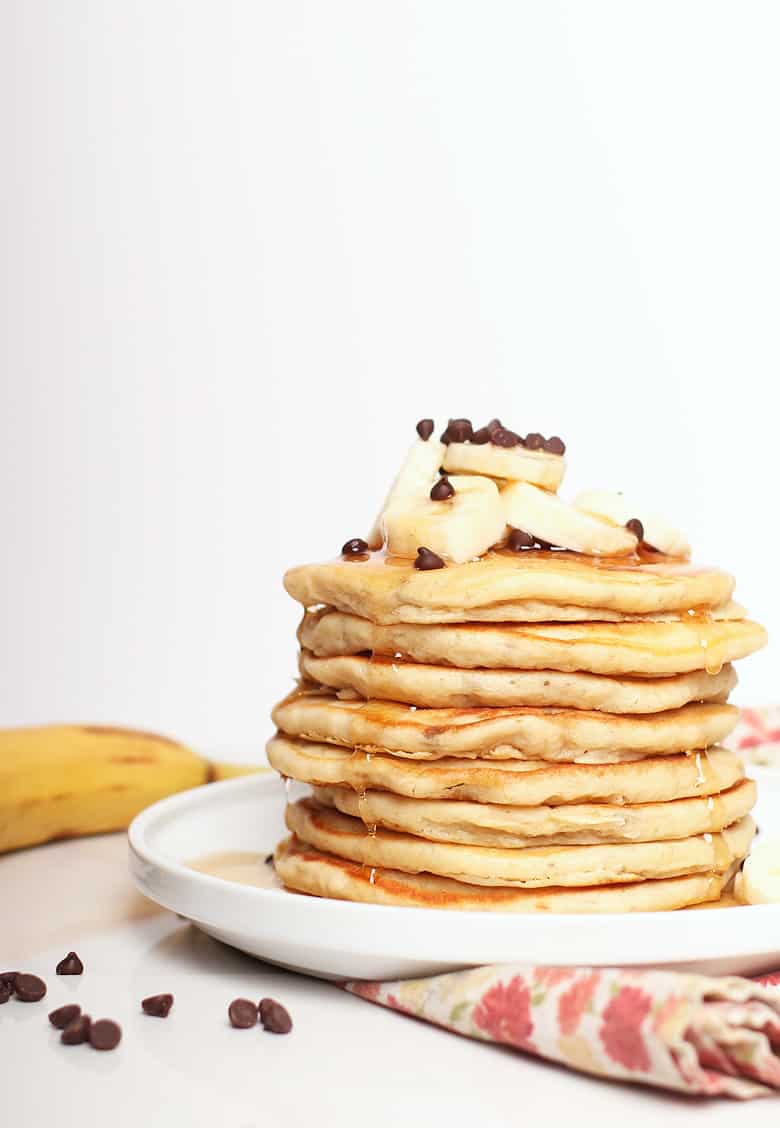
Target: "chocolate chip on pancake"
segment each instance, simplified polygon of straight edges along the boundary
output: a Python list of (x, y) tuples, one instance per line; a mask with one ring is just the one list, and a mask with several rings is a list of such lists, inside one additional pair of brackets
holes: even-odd
[(366, 541), (361, 538), (354, 538), (349, 540), (342, 546), (341, 553), (344, 556), (358, 556), (368, 553), (368, 545)]
[(501, 427), (494, 430), (491, 435), (491, 441), (494, 445), (505, 448), (511, 448), (520, 444), (521, 440), (518, 434), (506, 428)]
[(546, 452), (562, 456), (565, 452), (565, 443), (557, 436), (553, 436), (544, 441), (543, 448)]
[(419, 547), (417, 551), (417, 556), (414, 562), (414, 568), (421, 571), (434, 570), (444, 568), (445, 566), (444, 562), (440, 556), (425, 547)]
[(440, 501), (449, 499), (454, 496), (456, 491), (449, 480), (446, 476), (442, 476), (435, 484), (430, 491), (430, 498), (434, 501)]
[(486, 445), (490, 440), (490, 434), (487, 427), (482, 427), (473, 433), (470, 441), (474, 445)]
[(513, 551), (518, 552), (522, 550), (532, 548), (535, 543), (534, 537), (530, 534), (520, 529), (512, 529), (507, 540), (507, 547)]
[(425, 418), (419, 421), (416, 426), (416, 430), (418, 435), (423, 441), (427, 441), (433, 432), (434, 428), (434, 420)]
[(644, 539), (644, 528), (642, 522), (637, 518), (632, 518), (625, 523), (625, 528), (636, 536), (638, 541), (642, 543)]
[(524, 445), (530, 450), (538, 450), (543, 448), (545, 443), (544, 436), (540, 433), (537, 432), (533, 433), (529, 433), (525, 436)]
[(473, 430), (471, 421), (467, 419), (450, 419), (447, 428), (441, 437), (441, 441), (446, 444), (454, 442), (459, 443), (465, 442), (472, 438)]

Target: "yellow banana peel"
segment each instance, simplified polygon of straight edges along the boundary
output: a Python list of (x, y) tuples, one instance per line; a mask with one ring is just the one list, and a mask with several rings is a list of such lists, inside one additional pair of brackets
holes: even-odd
[(123, 830), (140, 811), (162, 797), (205, 783), (268, 770), (259, 765), (213, 764), (188, 748), (166, 737), (137, 730), (91, 725), (60, 725), (0, 731), (0, 853), (59, 839)]

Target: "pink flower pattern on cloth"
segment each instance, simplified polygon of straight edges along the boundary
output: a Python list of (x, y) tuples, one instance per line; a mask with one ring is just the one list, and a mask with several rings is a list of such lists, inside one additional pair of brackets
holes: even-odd
[(593, 1075), (707, 1096), (726, 1096), (745, 1099), (780, 1091), (780, 972), (755, 981), (733, 977), (714, 978), (668, 971), (537, 967), (505, 965), (479, 968), (421, 979), (381, 983), (354, 981), (343, 984), (353, 994), (472, 1038), (505, 1044)]

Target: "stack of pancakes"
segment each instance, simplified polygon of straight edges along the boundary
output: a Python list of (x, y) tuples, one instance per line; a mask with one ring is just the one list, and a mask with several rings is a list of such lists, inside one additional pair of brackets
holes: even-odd
[(286, 820), (291, 836), (276, 848), (275, 869), (287, 887), (311, 894), (378, 903), (468, 909), (583, 912), (675, 909), (720, 898), (751, 845), (755, 789), (737, 756), (719, 745), (737, 722), (737, 709), (726, 702), (736, 680), (731, 663), (763, 645), (766, 633), (732, 601), (731, 576), (642, 550), (630, 558), (594, 558), (563, 551), (497, 549), (477, 560), (424, 572), (381, 551), (293, 569), (284, 579), (288, 592), (306, 608), (299, 632), (301, 683), (272, 713), (279, 731), (268, 746), (269, 761), (284, 776), (312, 785), (312, 796), (287, 805)]

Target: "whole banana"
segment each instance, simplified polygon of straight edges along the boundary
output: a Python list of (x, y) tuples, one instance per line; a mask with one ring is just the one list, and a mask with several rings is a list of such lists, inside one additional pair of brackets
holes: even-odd
[(138, 812), (164, 796), (209, 782), (261, 770), (260, 766), (212, 764), (185, 746), (162, 736), (129, 729), (87, 725), (77, 726), (61, 725), (0, 731), (0, 853), (57, 839), (115, 831), (126, 828)]

